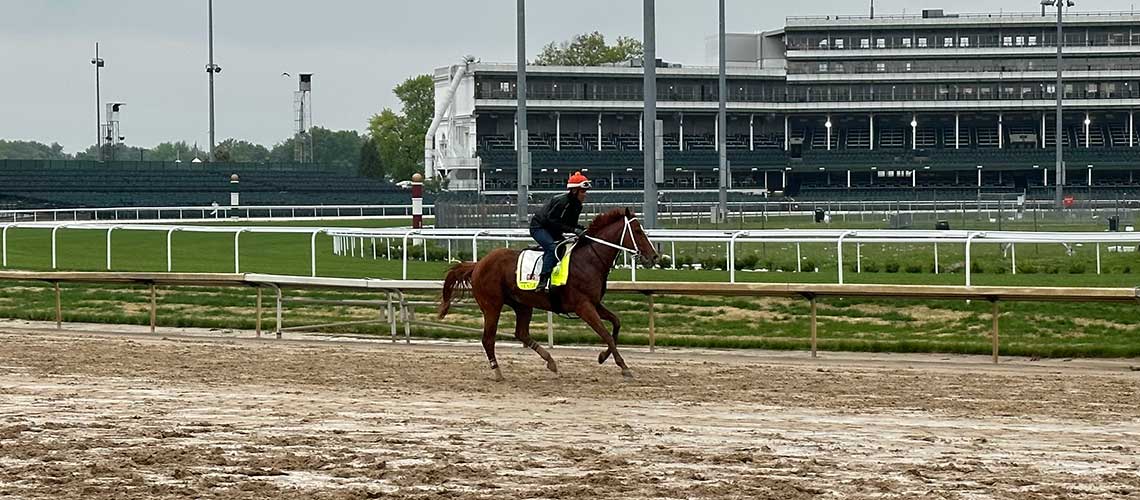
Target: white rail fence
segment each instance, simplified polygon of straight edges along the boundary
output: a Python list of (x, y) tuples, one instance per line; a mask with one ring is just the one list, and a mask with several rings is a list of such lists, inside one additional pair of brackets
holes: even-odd
[[(153, 223), (179, 221), (187, 222), (194, 221), (212, 222), (235, 218), (243, 220), (272, 220), (365, 219), (408, 217), (412, 216), (412, 204), (402, 205), (311, 205), (189, 206), (84, 208), (12, 210), (0, 210), (0, 222), (115, 222), (119, 223), (140, 222)], [(434, 215), (434, 205), (424, 205), (424, 216)]]
[[(978, 244), (1007, 244), (1011, 257), (1011, 272), (1017, 274), (1016, 245), (1038, 243), (1063, 245), (1095, 244), (1096, 273), (1101, 274), (1102, 245), (1140, 244), (1140, 233), (1084, 232), (950, 231), (920, 230), (746, 230), (732, 231), (710, 230), (648, 230), (648, 234), (664, 253), (666, 246), (672, 262), (676, 262), (676, 244), (689, 242), (724, 245), (729, 284), (737, 282), (736, 257), (737, 245), (745, 243), (778, 243), (795, 245), (799, 270), (802, 244), (834, 244), (839, 284), (844, 284), (845, 244), (855, 246), (856, 272), (861, 271), (861, 244), (929, 244), (934, 258), (934, 272), (940, 272), (939, 251), (947, 246), (958, 246), (965, 250), (965, 286), (972, 286), (972, 249)], [(112, 270), (113, 234), (125, 231), (165, 232), (166, 271), (173, 272), (173, 234), (178, 233), (198, 233), (231, 234), (233, 238), (233, 273), (241, 273), (241, 235), (246, 234), (288, 234), (308, 237), (309, 247), (310, 276), (317, 276), (317, 238), (322, 234), (332, 237), (332, 254), (365, 257), (369, 242), (373, 259), (380, 258), (379, 244), (386, 244), (385, 258), (393, 260), (391, 242), (399, 242), (400, 279), (408, 280), (408, 263), (420, 256), (410, 254), (410, 247), (426, 241), (444, 242), (450, 250), (455, 245), (470, 245), (472, 258), (479, 258), (480, 243), (532, 242), (527, 230), (519, 229), (442, 229), (301, 227), (228, 225), (224, 226), (194, 225), (75, 223), (0, 223), (0, 253), (4, 267), (8, 266), (9, 232), (13, 229), (35, 229), (50, 232), (51, 269), (58, 269), (59, 230), (105, 232), (106, 270)], [(636, 259), (627, 259), (623, 263), (631, 272), (631, 280), (638, 281)], [(423, 260), (427, 260), (427, 245), (422, 243)]]

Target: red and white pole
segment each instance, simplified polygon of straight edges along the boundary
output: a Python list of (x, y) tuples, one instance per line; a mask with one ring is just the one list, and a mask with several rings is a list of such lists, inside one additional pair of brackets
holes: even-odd
[(412, 229), (421, 229), (423, 217), (423, 176), (416, 172), (412, 177), (411, 187), (412, 207)]

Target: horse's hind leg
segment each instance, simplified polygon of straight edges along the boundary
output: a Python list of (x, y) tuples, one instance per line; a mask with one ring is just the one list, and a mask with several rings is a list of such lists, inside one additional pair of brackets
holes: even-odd
[(531, 338), (529, 333), (529, 329), (533, 314), (533, 308), (528, 306), (519, 305), (514, 307), (516, 314), (516, 322), (515, 337), (527, 347), (535, 351), (542, 359), (546, 361), (548, 370), (556, 374), (559, 374), (557, 364), (551, 355), (538, 343)]
[(608, 351), (612, 353), (616, 364), (621, 368), (623, 376), (630, 378), (633, 376), (632, 372), (627, 366), (623, 358), (617, 349), (616, 343), (614, 338), (605, 327), (594, 304), (583, 303), (577, 310), (577, 313), (602, 339), (608, 345)]
[(483, 304), (480, 304), (484, 314), (484, 324), (483, 329), (482, 344), (493, 371), (493, 377), (495, 381), (500, 381), (504, 380), (495, 355), (495, 343), (498, 323), (501, 312), (502, 305), (489, 307)]
[[(612, 333), (615, 345), (618, 341), (621, 324), (620, 320), (617, 315), (600, 303), (596, 305), (600, 318), (610, 322), (613, 328)], [(599, 364), (604, 364), (604, 363), (614, 351), (608, 348), (600, 353), (598, 357)]]

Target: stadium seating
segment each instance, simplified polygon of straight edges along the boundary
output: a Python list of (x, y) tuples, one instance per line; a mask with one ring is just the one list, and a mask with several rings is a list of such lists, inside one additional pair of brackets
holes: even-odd
[(0, 160), (0, 193), (12, 208), (139, 206), (207, 206), (214, 202), (228, 206), (231, 174), (239, 174), (241, 202), (248, 205), (408, 204), (408, 193), (388, 182), (360, 177), (344, 170), (305, 164), (184, 163), (164, 162), (110, 162), (15, 160)]

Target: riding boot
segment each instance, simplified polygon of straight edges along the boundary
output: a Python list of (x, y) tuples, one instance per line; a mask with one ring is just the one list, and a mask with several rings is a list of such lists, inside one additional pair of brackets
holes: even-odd
[(543, 292), (549, 291), (551, 278), (551, 273), (544, 273), (540, 275), (539, 282), (537, 286), (536, 291)]

